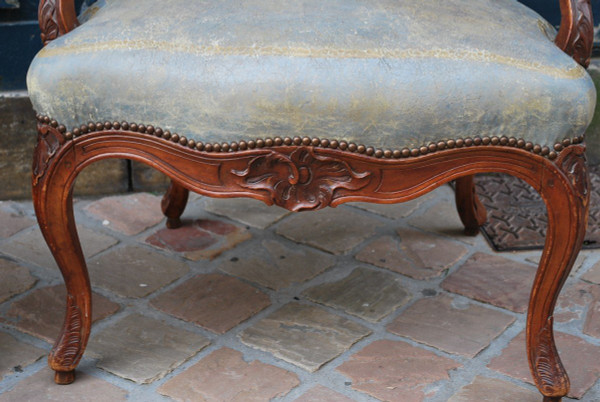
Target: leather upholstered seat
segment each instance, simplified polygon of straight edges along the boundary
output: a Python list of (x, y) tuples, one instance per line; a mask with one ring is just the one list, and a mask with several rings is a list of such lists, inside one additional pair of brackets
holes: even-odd
[(35, 110), (64, 124), (69, 129), (91, 121), (122, 120), (158, 126), (197, 141), (218, 143), (277, 136), (324, 137), (385, 149), (413, 148), (442, 140), (479, 135), (520, 137), (535, 144), (551, 146), (564, 139), (580, 136), (592, 118), (595, 102), (595, 89), (584, 69), (552, 43), (557, 32), (537, 14), (514, 0), (435, 0), (421, 1), (309, 0), (300, 2), (287, 0), (214, 1), (160, 0), (108, 0), (89, 9), (83, 25), (50, 43), (36, 56), (28, 75), (28, 87)]

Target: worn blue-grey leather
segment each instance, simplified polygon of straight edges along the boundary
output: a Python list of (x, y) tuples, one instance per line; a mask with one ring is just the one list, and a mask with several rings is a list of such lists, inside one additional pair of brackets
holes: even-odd
[(71, 128), (90, 121), (122, 120), (159, 126), (198, 141), (238, 141), (242, 139), (297, 135), (352, 141), (369, 146), (394, 149), (417, 146), (433, 141), (479, 135), (508, 135), (545, 145), (582, 134), (591, 119), (595, 105), (595, 88), (586, 72), (552, 43), (556, 31), (538, 15), (514, 0), (302, 0), (107, 0), (88, 9), (82, 25), (47, 45), (36, 57), (28, 73), (28, 88), (35, 110)]

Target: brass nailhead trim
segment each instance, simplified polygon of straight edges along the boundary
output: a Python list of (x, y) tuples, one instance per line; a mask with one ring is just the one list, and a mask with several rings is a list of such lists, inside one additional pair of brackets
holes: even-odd
[(204, 143), (199, 141), (189, 140), (184, 136), (150, 125), (114, 121), (96, 122), (89, 122), (69, 131), (62, 125), (46, 116), (37, 114), (36, 118), (38, 122), (49, 125), (55, 128), (69, 140), (87, 133), (97, 131), (120, 130), (137, 132), (155, 136), (202, 152), (233, 152), (258, 148), (269, 148), (275, 146), (301, 145), (335, 149), (372, 156), (377, 158), (396, 159), (414, 157), (447, 149), (476, 146), (506, 146), (518, 148), (553, 159), (557, 157), (559, 152), (572, 144), (577, 144), (584, 141), (584, 136), (570, 138), (566, 138), (550, 147), (536, 144), (512, 137), (485, 136), (481, 137), (452, 139), (430, 144), (416, 148), (388, 149), (379, 149), (361, 144), (350, 143), (343, 141), (305, 137), (280, 137), (225, 143)]

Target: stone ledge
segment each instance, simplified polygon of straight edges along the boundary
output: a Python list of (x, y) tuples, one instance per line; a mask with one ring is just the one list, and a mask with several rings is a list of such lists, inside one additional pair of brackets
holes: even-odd
[[(0, 200), (31, 199), (31, 174), (32, 156), (37, 136), (35, 114), (26, 92), (0, 92)], [(135, 182), (136, 191), (164, 191), (167, 180), (163, 175), (144, 165), (140, 164), (135, 165), (135, 181), (131, 177), (130, 161), (114, 159), (108, 159), (93, 164), (84, 170), (77, 178), (74, 192), (75, 196), (103, 195), (126, 192), (130, 190), (130, 182)]]

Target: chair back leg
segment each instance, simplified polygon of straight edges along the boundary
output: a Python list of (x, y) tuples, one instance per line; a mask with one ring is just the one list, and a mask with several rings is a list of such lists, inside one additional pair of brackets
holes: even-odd
[(170, 229), (173, 229), (181, 227), (182, 223), (180, 218), (186, 207), (189, 195), (189, 190), (174, 181), (171, 181), (170, 185), (163, 197), (161, 203), (162, 212), (167, 218), (166, 226)]
[(479, 232), (479, 228), (486, 222), (487, 216), (485, 208), (477, 196), (474, 179), (475, 175), (469, 175), (456, 179), (455, 184), (455, 194), (456, 206), (461, 220), (465, 228), (464, 233), (470, 236), (476, 236)]

